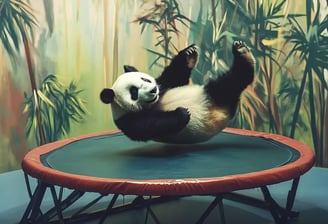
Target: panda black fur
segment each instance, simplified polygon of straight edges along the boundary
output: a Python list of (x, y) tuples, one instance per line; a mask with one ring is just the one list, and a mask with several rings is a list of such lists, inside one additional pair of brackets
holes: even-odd
[(243, 41), (234, 41), (232, 49), (234, 60), (230, 70), (204, 85), (188, 85), (191, 72), (195, 65), (198, 57), (196, 47), (192, 45), (181, 51), (174, 57), (169, 66), (165, 68), (159, 78), (155, 79), (149, 75), (139, 72), (133, 67), (129, 66), (125, 66), (125, 73), (118, 78), (111, 89), (104, 89), (101, 94), (101, 98), (104, 103), (111, 103), (112, 111), (115, 124), (131, 139), (142, 141), (152, 140), (169, 143), (181, 144), (194, 143), (206, 141), (226, 127), (227, 123), (234, 116), (242, 91), (254, 80), (254, 72), (255, 60), (250, 50)]

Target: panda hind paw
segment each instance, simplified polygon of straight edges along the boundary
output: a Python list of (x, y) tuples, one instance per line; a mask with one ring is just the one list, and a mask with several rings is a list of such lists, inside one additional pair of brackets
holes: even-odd
[(233, 48), (232, 46), (234, 56), (246, 59), (249, 63), (253, 64), (255, 63), (255, 59), (250, 49), (246, 44), (244, 41), (238, 41), (238, 40), (233, 42)]
[(241, 41), (234, 41), (233, 44), (233, 52), (235, 55), (239, 55), (248, 53), (250, 50), (248, 46), (247, 46), (245, 42)]

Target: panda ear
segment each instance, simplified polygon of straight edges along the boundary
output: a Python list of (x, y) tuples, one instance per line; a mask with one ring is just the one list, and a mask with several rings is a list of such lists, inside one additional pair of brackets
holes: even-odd
[(108, 88), (106, 88), (102, 90), (100, 94), (100, 98), (103, 103), (108, 104), (112, 103), (114, 99), (115, 94), (113, 90)]
[(124, 65), (124, 71), (125, 73), (130, 72), (138, 72), (138, 71), (135, 67), (128, 65)]

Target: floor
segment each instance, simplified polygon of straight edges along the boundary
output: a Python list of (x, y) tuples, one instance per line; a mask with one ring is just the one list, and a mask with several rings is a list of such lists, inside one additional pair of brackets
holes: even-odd
[[(299, 185), (294, 206), (294, 210), (300, 211), (300, 216), (289, 223), (293, 224), (306, 224), (310, 223), (321, 224), (328, 224), (328, 169), (322, 168), (313, 168), (308, 172), (302, 176)], [(13, 224), (18, 223), (23, 214), (29, 200), (25, 185), (23, 172), (20, 170), (0, 174), (0, 224)], [(194, 196), (155, 205), (151, 207), (160, 223), (194, 223), (209, 204), (213, 198), (208, 196), (204, 197)], [(269, 224), (274, 223), (269, 212), (267, 211), (227, 200), (223, 200), (226, 223), (236, 223)], [(159, 223), (150, 216), (147, 217), (145, 209), (138, 209), (122, 213), (116, 214), (106, 219), (107, 223), (134, 223), (132, 224), (145, 223), (146, 218), (148, 224)], [(272, 195), (280, 205), (284, 205), (285, 201), (286, 195), (290, 187), (291, 182), (286, 182), (280, 184), (269, 186)], [(205, 223), (220, 223), (218, 208), (206, 219)], [(261, 193), (259, 189), (252, 189), (239, 192), (256, 197), (261, 197)], [(44, 209), (53, 204), (48, 193), (43, 202)], [(88, 193), (83, 199), (79, 200), (80, 205), (94, 197), (94, 193)], [(128, 197), (121, 197), (120, 201), (128, 200)], [(101, 206), (103, 202), (99, 202), (97, 206)], [(34, 180), (32, 185), (36, 185)], [(83, 222), (86, 223), (94, 223), (92, 222)], [(104, 200), (110, 200), (105, 198)]]

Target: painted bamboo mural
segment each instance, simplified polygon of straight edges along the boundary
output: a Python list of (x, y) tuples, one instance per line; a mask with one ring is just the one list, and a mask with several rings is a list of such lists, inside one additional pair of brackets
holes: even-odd
[(0, 172), (17, 169), (25, 153), (37, 145), (72, 136), (115, 128), (112, 122), (110, 109), (99, 101), (99, 91), (105, 87), (109, 87), (121, 72), (124, 64), (134, 65), (144, 72), (157, 76), (177, 51), (194, 42), (199, 46), (199, 61), (193, 72), (191, 82), (199, 84), (217, 76), (232, 64), (231, 44), (235, 38), (244, 40), (253, 49), (257, 62), (255, 83), (242, 95), (238, 113), (229, 125), (235, 127), (277, 133), (292, 137), (311, 146), (316, 154), (318, 166), (328, 166), (328, 98), (327, 94), (328, 66), (328, 22), (327, 1), (317, 0), (300, 2), (289, 0), (256, 0), (252, 1), (204, 0), (136, 0), (132, 1), (104, 0), (95, 1), (91, 0), (52, 1), (0, 0), (0, 85), (1, 89), (0, 96)]

